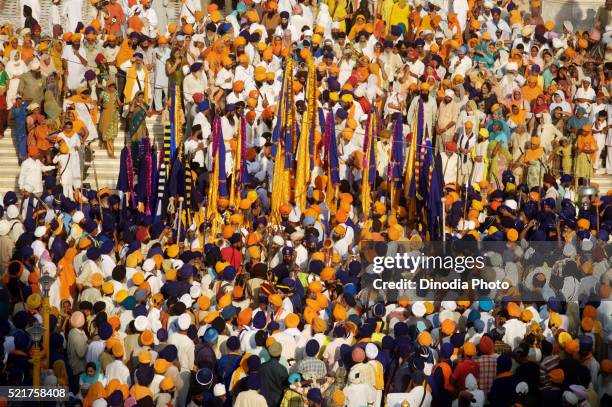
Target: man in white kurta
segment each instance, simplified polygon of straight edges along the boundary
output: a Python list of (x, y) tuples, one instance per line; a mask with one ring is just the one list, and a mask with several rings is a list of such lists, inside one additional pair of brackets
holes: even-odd
[(414, 128), (413, 125), (416, 118), (417, 107), (421, 99), (423, 101), (424, 117), (424, 129), (426, 137), (431, 140), (433, 138), (434, 126), (434, 122), (437, 115), (438, 106), (434, 94), (433, 96), (429, 94), (430, 89), (428, 84), (424, 83), (421, 85), (420, 96), (414, 98), (411, 102), (408, 112), (408, 125), (410, 129)]
[(178, 317), (178, 325), (179, 331), (170, 334), (168, 340), (168, 344), (175, 345), (178, 351), (178, 360), (180, 364), (180, 375), (185, 385), (180, 391), (177, 397), (177, 405), (185, 405), (187, 396), (189, 389), (189, 381), (191, 377), (191, 370), (194, 365), (194, 358), (195, 346), (192, 340), (186, 334), (188, 328), (191, 323), (191, 317), (187, 314), (183, 314)]
[(28, 192), (39, 196), (43, 191), (43, 172), (50, 171), (56, 168), (53, 166), (45, 166), (40, 160), (38, 155), (30, 157), (23, 162), (21, 166), (18, 183), (20, 190)]
[(67, 71), (66, 73), (67, 79), (66, 84), (69, 90), (74, 91), (78, 89), (83, 81), (87, 65), (87, 55), (85, 49), (81, 45), (81, 40), (80, 35), (75, 34), (72, 38), (72, 45), (68, 44), (65, 46), (62, 55), (62, 59)]

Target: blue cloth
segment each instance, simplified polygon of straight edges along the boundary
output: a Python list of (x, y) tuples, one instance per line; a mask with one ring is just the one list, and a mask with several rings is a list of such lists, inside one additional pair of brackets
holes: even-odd
[[(508, 141), (510, 137), (510, 130), (506, 122), (498, 119), (493, 121), (486, 127), (489, 132), (489, 142), (496, 141), (502, 143), (502, 146), (506, 148), (508, 147)], [(493, 124), (497, 124), (501, 127), (500, 131), (495, 132), (493, 129)]]
[(27, 129), (26, 124), (27, 108), (27, 104), (23, 103), (20, 107), (15, 107), (11, 109), (11, 113), (15, 123), (14, 131), (18, 157), (19, 161), (24, 161), (27, 157)]
[(228, 388), (230, 387), (231, 377), (233, 373), (238, 367), (241, 359), (241, 355), (236, 353), (231, 353), (222, 356), (219, 360), (216, 366), (216, 370), (217, 376), (224, 385)]

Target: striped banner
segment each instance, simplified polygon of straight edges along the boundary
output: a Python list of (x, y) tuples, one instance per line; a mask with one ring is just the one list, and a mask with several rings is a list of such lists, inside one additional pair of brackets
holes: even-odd
[(372, 201), (371, 196), (371, 192), (376, 180), (376, 139), (378, 128), (377, 112), (374, 110), (369, 112), (366, 124), (366, 130), (364, 144), (364, 153), (362, 169), (363, 169), (362, 193), (361, 198), (364, 215), (366, 219), (368, 218), (371, 210)]
[(192, 172), (190, 166), (189, 160), (185, 158), (185, 206), (187, 222), (186, 224), (188, 228), (191, 224), (191, 219), (192, 197), (192, 186), (193, 182), (192, 177)]
[(164, 168), (168, 168), (172, 160), (171, 155), (171, 125), (169, 121), (165, 121), (164, 124), (164, 129), (163, 152), (163, 158)]
[(183, 113), (181, 93), (179, 84), (175, 82), (171, 86), (169, 114), (170, 122), (170, 144), (169, 148), (171, 161), (175, 157), (176, 153), (180, 150), (180, 146), (182, 142), (184, 119), (184, 113)]

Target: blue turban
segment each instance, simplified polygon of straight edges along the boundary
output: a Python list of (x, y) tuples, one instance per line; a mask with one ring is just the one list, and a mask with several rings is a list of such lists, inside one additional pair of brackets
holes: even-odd
[(199, 112), (207, 111), (209, 109), (210, 103), (208, 100), (204, 100), (197, 105), (197, 108)]
[(441, 348), (440, 353), (440, 357), (445, 358), (449, 358), (452, 356), (454, 349), (453, 345), (450, 343), (444, 343)]
[(219, 334), (217, 330), (213, 328), (208, 328), (205, 332), (203, 336), (203, 339), (205, 343), (211, 344), (216, 342), (219, 336)]
[(318, 352), (320, 348), (320, 346), (317, 340), (315, 339), (310, 339), (306, 344), (305, 351), (306, 355), (310, 357), (314, 357)]
[(263, 312), (257, 312), (253, 318), (253, 327), (256, 329), (263, 329), (266, 325), (266, 320), (265, 313)]

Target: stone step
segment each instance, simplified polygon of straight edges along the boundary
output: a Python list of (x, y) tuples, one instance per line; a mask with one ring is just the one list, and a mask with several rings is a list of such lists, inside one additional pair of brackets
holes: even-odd
[[(112, 159), (108, 157), (105, 149), (98, 147), (97, 142), (92, 143), (94, 154), (99, 187), (106, 187), (115, 188), (120, 163), (119, 158), (121, 150), (124, 146), (127, 139), (125, 130), (121, 129), (114, 143), (116, 158)], [(20, 170), (13, 138), (9, 129), (0, 141), (0, 194), (12, 190), (17, 190), (17, 182)], [(19, 8), (19, 0), (0, 0), (0, 24), (13, 24), (17, 29), (20, 22), (16, 17), (21, 15)], [(146, 124), (150, 134), (158, 145), (163, 142), (163, 127), (160, 116), (146, 117)], [(50, 34), (49, 20), (51, 4), (51, 0), (39, 0), (41, 8), (40, 24), (44, 34)], [(168, 7), (168, 22), (178, 23), (181, 4), (180, 0), (170, 0)], [(93, 167), (86, 167), (84, 183), (95, 186)], [(93, 6), (89, 0), (83, 0), (83, 22), (88, 22), (85, 17), (89, 15)]]
[[(0, 24), (5, 24), (9, 23), (15, 26), (19, 25), (21, 20), (15, 17), (23, 15), (19, 9), (19, 0), (0, 0)], [(40, 14), (39, 23), (41, 26), (43, 34), (51, 34), (49, 21), (50, 17), (51, 4), (51, 0), (39, 0), (40, 4)], [(167, 8), (168, 22), (178, 23), (181, 4), (180, 0), (170, 0)], [(82, 15), (84, 23), (89, 23), (90, 10), (94, 7), (90, 0), (83, 0)], [(62, 15), (61, 20), (62, 26), (66, 22)]]

